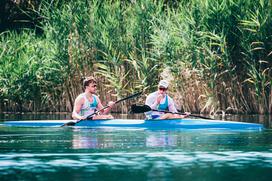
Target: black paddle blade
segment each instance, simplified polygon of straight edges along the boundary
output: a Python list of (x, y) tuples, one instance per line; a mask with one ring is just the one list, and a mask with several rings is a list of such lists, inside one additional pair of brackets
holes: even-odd
[(77, 123), (75, 122), (69, 121), (71, 122), (68, 122), (62, 125), (61, 127), (66, 126), (73, 126)]
[(124, 98), (116, 101), (115, 103), (119, 103), (119, 102), (133, 98), (138, 96), (142, 94), (143, 91), (142, 91), (140, 92), (139, 92)]
[(139, 105), (133, 104), (131, 107), (131, 111), (129, 112), (134, 113), (143, 113), (153, 110), (147, 105)]

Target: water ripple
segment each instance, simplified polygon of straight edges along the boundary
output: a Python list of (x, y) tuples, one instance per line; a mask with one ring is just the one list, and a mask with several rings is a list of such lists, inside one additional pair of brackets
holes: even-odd
[(243, 167), (250, 165), (257, 165), (260, 167), (272, 168), (272, 153), (268, 152), (251, 152), (231, 151), (226, 152), (194, 152), (190, 153), (186, 152), (164, 152), (162, 153), (158, 152), (146, 153), (140, 152), (126, 153), (122, 152), (110, 153), (88, 153), (44, 154), (28, 154), (24, 153), (18, 154), (0, 154), (0, 170), (11, 169), (9, 168), (24, 169), (33, 169), (40, 170), (37, 168), (46, 168), (71, 167), (74, 169), (81, 168), (90, 169), (94, 171), (98, 169), (98, 167), (103, 166), (111, 167), (111, 169), (117, 169), (124, 168), (143, 169), (148, 167), (151, 165), (156, 165), (156, 167), (168, 168), (169, 167), (189, 167), (196, 166), (204, 168), (212, 165), (214, 167), (236, 166)]

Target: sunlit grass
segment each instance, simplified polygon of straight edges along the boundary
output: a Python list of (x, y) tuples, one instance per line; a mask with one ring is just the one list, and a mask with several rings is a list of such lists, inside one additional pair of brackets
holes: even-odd
[[(272, 14), (270, 1), (261, 0), (257, 1), (238, 0), (234, 1), (201, 0), (183, 1), (175, 5), (161, 1), (144, 0), (127, 2), (123, 1), (83, 1), (79, 0), (67, 2), (44, 0), (37, 12), (44, 18), (41, 23), (44, 34), (38, 35), (29, 30), (18, 33), (12, 32), (2, 33), (0, 39), (0, 65), (0, 99), (11, 104), (6, 109), (39, 110), (71, 110), (74, 99), (82, 91), (81, 78), (90, 75), (96, 75), (100, 79), (99, 92), (102, 102), (111, 99), (118, 99), (139, 90), (145, 90), (145, 95), (152, 91), (156, 90), (158, 80), (166, 76), (161, 73), (166, 70), (172, 86), (170, 92), (177, 101), (178, 108), (184, 111), (216, 113), (220, 112), (251, 113), (255, 112), (260, 113), (271, 112), (272, 102), (271, 79), (272, 35), (271, 30)], [(143, 102), (144, 96), (138, 100)], [(128, 106), (123, 104), (123, 110)]]

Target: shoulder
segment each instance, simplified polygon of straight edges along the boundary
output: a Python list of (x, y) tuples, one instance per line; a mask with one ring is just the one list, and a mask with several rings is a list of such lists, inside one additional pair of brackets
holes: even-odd
[(78, 100), (86, 98), (85, 97), (85, 95), (86, 94), (82, 93), (78, 95), (76, 99)]
[(97, 95), (93, 94), (93, 98), (94, 96), (96, 99), (100, 99), (99, 98)]
[(100, 100), (98, 96), (94, 94), (93, 93), (93, 97), (98, 101)]
[(97, 95), (93, 94), (91, 95), (97, 99), (99, 99), (99, 97)]
[(174, 102), (173, 98), (168, 95), (167, 96), (169, 102)]
[(75, 102), (84, 102), (85, 98), (85, 94), (83, 93), (80, 94), (76, 97)]

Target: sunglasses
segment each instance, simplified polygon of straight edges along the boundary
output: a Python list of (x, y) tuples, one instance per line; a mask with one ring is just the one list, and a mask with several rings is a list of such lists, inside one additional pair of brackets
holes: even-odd
[(98, 86), (96, 85), (92, 85), (93, 86), (90, 86), (94, 88)]
[(167, 89), (168, 88), (159, 87), (159, 90), (166, 91)]

